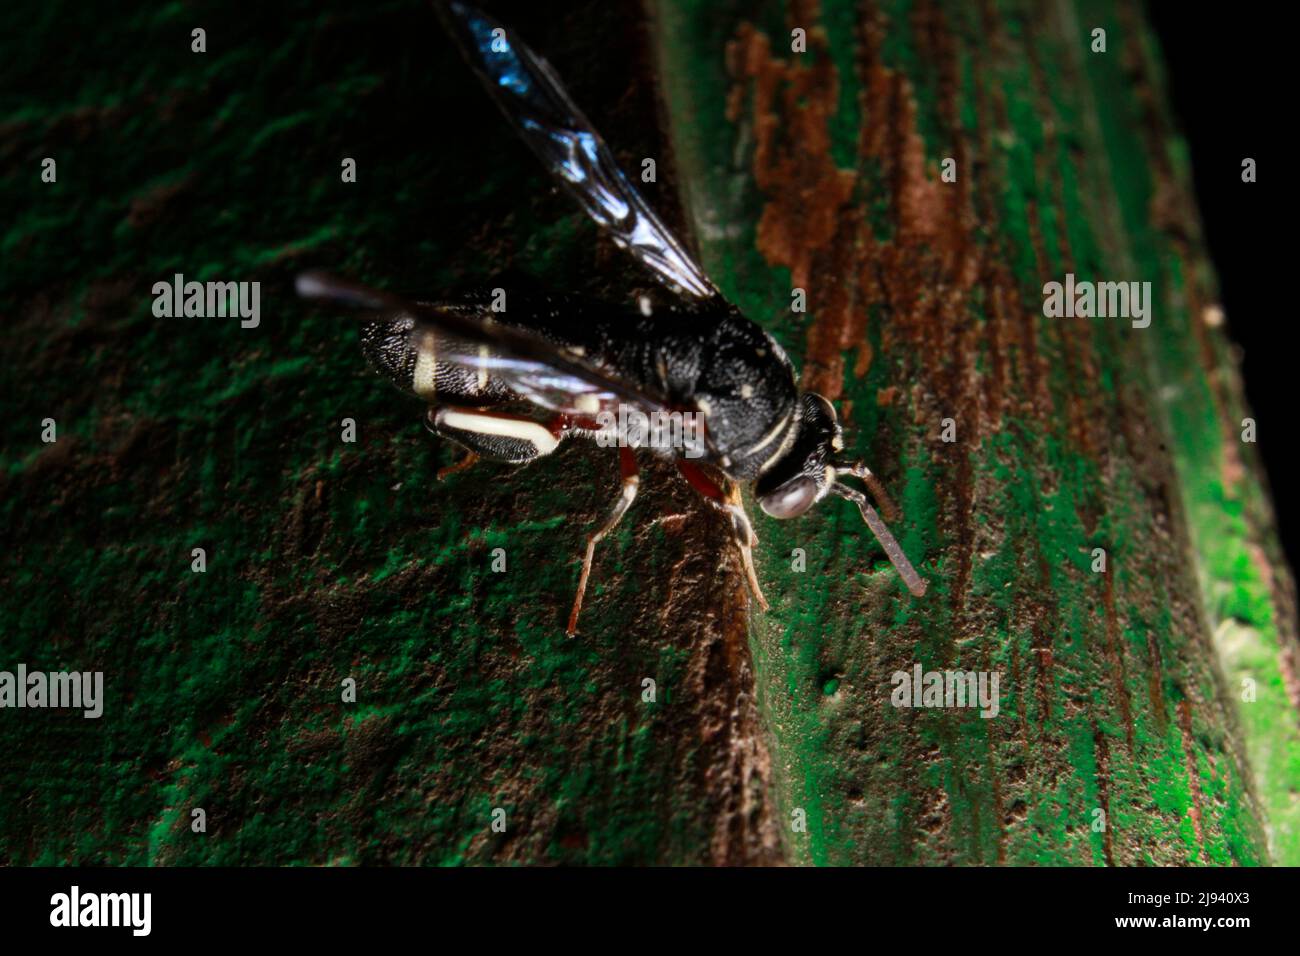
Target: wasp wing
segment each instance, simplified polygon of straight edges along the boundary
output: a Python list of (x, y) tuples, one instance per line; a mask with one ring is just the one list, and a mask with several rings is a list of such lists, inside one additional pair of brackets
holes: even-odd
[(437, 10), (475, 72), (524, 141), (577, 200), (587, 214), (622, 248), (653, 271), (659, 280), (681, 292), (704, 300), (718, 294), (714, 285), (681, 242), (677, 240), (619, 168), (610, 149), (567, 94), (550, 65), (487, 14), (465, 3), (436, 3)]
[(632, 382), (533, 331), (494, 320), (488, 311), (477, 307), (418, 303), (320, 272), (300, 274), (295, 285), (299, 294), (306, 298), (334, 302), (382, 314), (387, 321), (397, 324), (409, 347), (417, 353), (427, 344), (436, 351), (436, 363), (451, 365), (507, 385), (509, 390), (532, 404), (555, 413), (589, 422), (602, 412), (617, 412), (619, 404), (636, 408), (647, 416), (694, 410), (675, 406), (668, 396), (642, 384)]

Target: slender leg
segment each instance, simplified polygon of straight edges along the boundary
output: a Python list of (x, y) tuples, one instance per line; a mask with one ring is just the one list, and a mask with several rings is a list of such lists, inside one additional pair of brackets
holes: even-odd
[(437, 480), (441, 481), (452, 475), (457, 474), (471, 467), (480, 459), (476, 452), (469, 450), (461, 460), (457, 462), (439, 469), (436, 474)]
[(769, 606), (762, 592), (753, 562), (752, 551), (759, 541), (740, 500), (734, 502), (728, 501), (722, 489), (696, 465), (679, 458), (676, 467), (692, 487), (713, 506), (728, 514), (731, 520), (733, 539), (740, 553), (748, 584), (759, 606), (765, 611), (769, 610)]
[(577, 632), (577, 625), (593, 561), (595, 548), (598, 542), (617, 525), (636, 497), (639, 483), (639, 476), (633, 449), (624, 446), (619, 448), (622, 479), (621, 495), (604, 523), (593, 533), (588, 536), (581, 574), (566, 632), (572, 638)]

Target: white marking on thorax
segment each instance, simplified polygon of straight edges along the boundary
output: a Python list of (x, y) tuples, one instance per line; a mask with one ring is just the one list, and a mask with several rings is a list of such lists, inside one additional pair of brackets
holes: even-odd
[(760, 475), (765, 473), (794, 443), (798, 429), (790, 425), (790, 421), (795, 413), (791, 412), (781, 419), (774, 428), (746, 453), (751, 454), (756, 453), (775, 438), (780, 429), (788, 427), (780, 446), (766, 458), (760, 469)]
[(755, 452), (769, 444), (776, 439), (783, 429), (786, 428), (791, 416), (788, 415), (778, 421), (776, 425), (751, 449), (751, 453)]

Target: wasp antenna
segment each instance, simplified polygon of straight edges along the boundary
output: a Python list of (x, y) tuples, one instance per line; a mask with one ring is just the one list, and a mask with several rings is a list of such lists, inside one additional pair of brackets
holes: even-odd
[(879, 505), (887, 520), (892, 521), (899, 520), (900, 512), (880, 481), (876, 477), (872, 471), (862, 462), (852, 462), (834, 465), (836, 470), (851, 474), (863, 481)]
[(920, 597), (926, 593), (928, 583), (919, 576), (884, 522), (867, 500), (864, 493), (836, 481), (831, 487), (832, 492), (855, 503), (858, 507), (865, 521), (881, 544), (890, 560), (913, 595)]

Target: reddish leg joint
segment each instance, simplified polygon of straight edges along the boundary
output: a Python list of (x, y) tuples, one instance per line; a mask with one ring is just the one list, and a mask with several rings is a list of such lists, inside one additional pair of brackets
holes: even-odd
[(739, 551), (748, 584), (759, 606), (765, 611), (770, 609), (762, 592), (753, 562), (752, 549), (757, 543), (757, 538), (742, 504), (728, 502), (722, 488), (700, 469), (692, 463), (679, 459), (677, 465), (679, 471), (691, 486), (715, 507), (727, 513), (731, 521), (733, 537)]
[(633, 449), (620, 446), (620, 464), (622, 479), (621, 495), (604, 523), (588, 537), (580, 578), (566, 633), (571, 637), (576, 635), (578, 621), (594, 558), (595, 547), (604, 536), (616, 526), (636, 498), (639, 482), (639, 476)]

